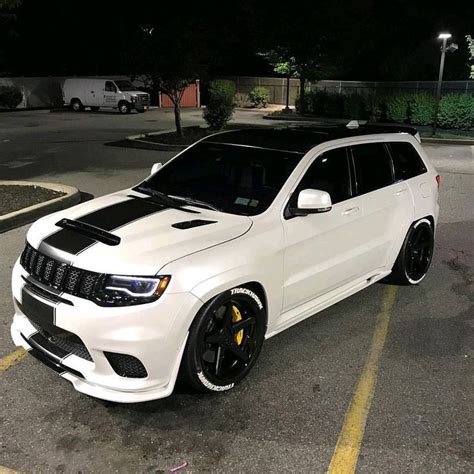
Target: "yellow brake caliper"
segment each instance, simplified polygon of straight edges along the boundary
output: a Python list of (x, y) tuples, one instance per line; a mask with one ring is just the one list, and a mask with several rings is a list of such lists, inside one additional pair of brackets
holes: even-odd
[[(234, 305), (232, 307), (233, 314), (232, 321), (234, 323), (238, 322), (242, 320), (242, 316), (238, 308)], [(244, 334), (244, 330), (242, 328), (241, 330), (237, 332), (234, 336), (234, 340), (237, 345), (240, 345), (242, 342)]]

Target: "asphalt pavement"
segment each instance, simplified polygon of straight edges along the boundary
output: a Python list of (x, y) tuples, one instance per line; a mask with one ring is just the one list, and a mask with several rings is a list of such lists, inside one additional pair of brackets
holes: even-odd
[[(217, 395), (192, 394), (181, 388), (167, 399), (142, 404), (120, 405), (98, 401), (75, 392), (70, 384), (33, 359), (27, 357), (0, 373), (0, 467), (29, 472), (165, 472), (186, 460), (189, 471), (290, 472), (326, 472), (337, 451), (338, 439), (360, 390), (361, 378), (374, 343), (374, 331), (382, 313), (388, 322), (384, 348), (370, 375), (374, 386), (363, 427), (358, 427), (361, 443), (357, 466), (358, 472), (473, 472), (473, 368), (474, 164), (473, 147), (432, 145), (425, 147), (441, 174), (441, 209), (433, 266), (420, 286), (396, 288), (393, 305), (385, 306), (388, 285), (376, 284), (266, 341), (258, 362), (247, 379), (230, 392)], [(167, 161), (173, 153), (109, 146), (127, 135), (172, 128), (173, 119), (171, 111), (154, 110), (125, 117), (114, 113), (70, 113), (26, 112), (0, 114), (0, 179), (31, 179), (69, 184), (97, 196), (130, 186), (145, 177), (154, 161)], [(9, 328), (13, 310), (10, 293), (10, 271), (24, 244), (27, 226), (0, 235), (0, 360), (16, 349), (10, 341)], [(185, 126), (201, 123), (200, 111), (184, 111)], [(238, 113), (235, 120), (257, 123), (264, 122), (256, 113)]]

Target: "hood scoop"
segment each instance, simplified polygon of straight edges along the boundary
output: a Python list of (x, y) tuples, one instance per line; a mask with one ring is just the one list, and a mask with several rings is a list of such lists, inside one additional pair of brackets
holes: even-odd
[(85, 223), (77, 220), (73, 220), (64, 218), (57, 222), (56, 225), (57, 226), (68, 230), (88, 237), (92, 239), (103, 243), (110, 246), (114, 246), (119, 245), (121, 241), (120, 237), (106, 231), (90, 224)]
[(191, 228), (203, 226), (216, 223), (217, 221), (204, 220), (200, 219), (194, 219), (196, 220), (185, 221), (176, 223), (171, 225), (171, 227), (183, 230), (189, 229)]

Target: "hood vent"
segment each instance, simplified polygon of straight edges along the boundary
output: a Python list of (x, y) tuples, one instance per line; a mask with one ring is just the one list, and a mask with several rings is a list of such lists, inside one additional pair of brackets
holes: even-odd
[(196, 227), (212, 224), (216, 223), (218, 221), (203, 220), (197, 219), (195, 220), (185, 221), (173, 224), (172, 223), (172, 227), (179, 229), (184, 230)]
[(57, 222), (56, 225), (57, 226), (67, 230), (81, 234), (88, 237), (92, 239), (103, 243), (110, 246), (115, 246), (120, 244), (121, 240), (118, 236), (115, 235), (97, 227), (78, 220), (72, 220), (64, 218)]

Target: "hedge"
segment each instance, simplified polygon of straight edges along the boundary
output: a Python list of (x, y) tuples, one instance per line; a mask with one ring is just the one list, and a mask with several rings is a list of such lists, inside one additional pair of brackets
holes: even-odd
[(433, 124), (435, 114), (436, 110), (436, 101), (434, 96), (425, 93), (421, 93), (412, 95), (409, 101), (409, 109), (408, 114), (410, 123), (416, 125), (429, 125)]
[(449, 94), (441, 98), (439, 106), (438, 119), (438, 123), (440, 127), (467, 130), (474, 128), (474, 96), (465, 95)]
[[(369, 120), (373, 122), (384, 122), (409, 123), (413, 125), (429, 126), (433, 124), (436, 107), (436, 98), (428, 93), (391, 95), (385, 96), (380, 95), (344, 94), (336, 94), (318, 90), (305, 93), (305, 113), (321, 117)], [(449, 128), (467, 130), (474, 128), (474, 95), (451, 94), (442, 97), (439, 106), (438, 125), (443, 128)], [(301, 112), (300, 101), (296, 100), (296, 109)]]

